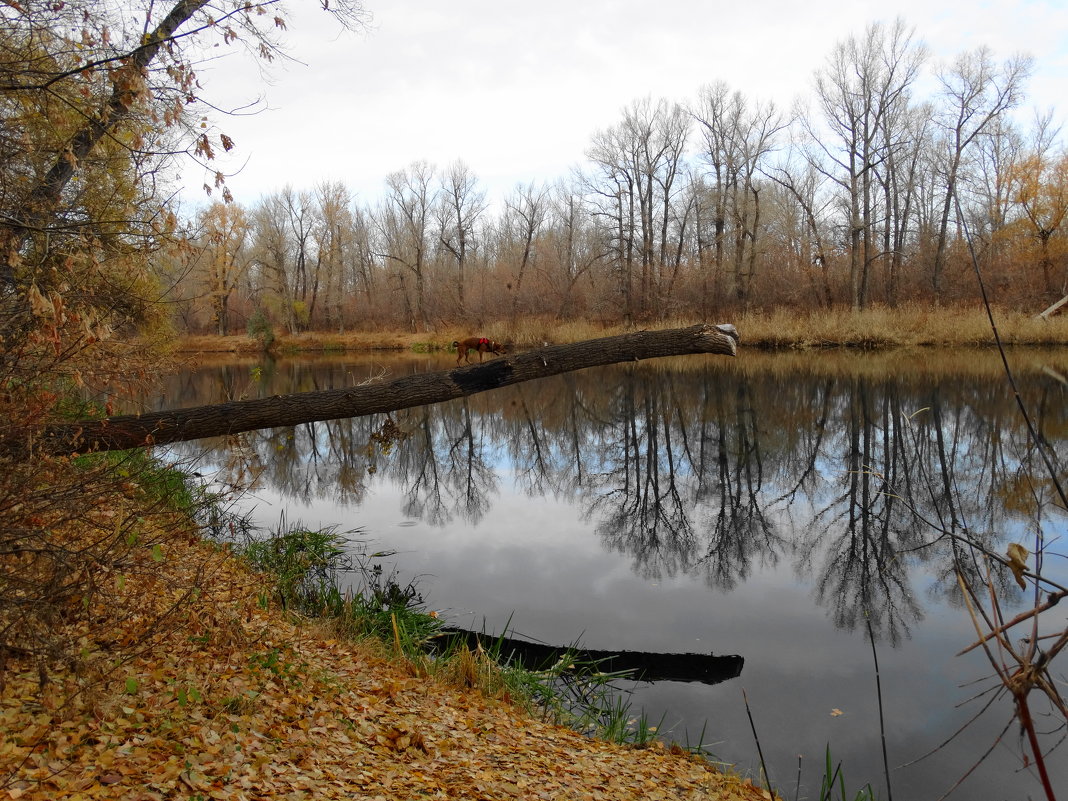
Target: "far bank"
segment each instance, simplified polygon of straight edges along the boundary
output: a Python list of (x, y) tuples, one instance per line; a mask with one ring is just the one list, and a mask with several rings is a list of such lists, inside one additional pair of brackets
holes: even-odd
[(994, 347), (998, 338), (1006, 345), (1055, 346), (1068, 344), (1068, 317), (1052, 316), (1048, 319), (1007, 309), (994, 309), (993, 324), (983, 308), (934, 308), (914, 306), (853, 311), (846, 309), (804, 312), (782, 309), (769, 312), (749, 312), (715, 320), (667, 319), (638, 326), (605, 326), (589, 322), (560, 322), (549, 319), (526, 318), (513, 325), (503, 322), (463, 328), (451, 323), (417, 332), (388, 329), (380, 330), (312, 331), (258, 330), (226, 336), (177, 333), (173, 347), (179, 353), (257, 353), (267, 350), (276, 355), (310, 352), (397, 351), (433, 352), (451, 349), (451, 342), (471, 336), (485, 336), (503, 343), (509, 348), (524, 349), (615, 335), (639, 328), (676, 328), (703, 322), (734, 324), (740, 333), (742, 348), (775, 349), (845, 348), (876, 349), (903, 347)]

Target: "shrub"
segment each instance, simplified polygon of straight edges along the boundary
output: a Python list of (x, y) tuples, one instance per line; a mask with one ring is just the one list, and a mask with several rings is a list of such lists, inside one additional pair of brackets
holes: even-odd
[(257, 308), (249, 318), (247, 325), (247, 332), (249, 337), (255, 340), (259, 341), (261, 347), (264, 352), (269, 352), (275, 341), (275, 336), (272, 323), (266, 314), (262, 309)]

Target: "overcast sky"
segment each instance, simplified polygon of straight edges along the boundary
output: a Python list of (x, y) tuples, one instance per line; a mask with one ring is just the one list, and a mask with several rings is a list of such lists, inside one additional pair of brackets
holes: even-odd
[[(619, 122), (624, 107), (643, 97), (690, 102), (702, 85), (720, 80), (754, 100), (773, 100), (783, 108), (811, 94), (812, 78), (838, 42), (861, 33), (869, 23), (901, 17), (928, 46), (935, 62), (986, 44), (999, 60), (1022, 51), (1036, 59), (1026, 110), (1054, 108), (1061, 121), (1068, 78), (1068, 2), (913, 0), (894, 2), (764, 0), (758, 3), (687, 0), (451, 0), (365, 0), (373, 19), (366, 33), (341, 33), (313, 0), (289, 3), (287, 49), (300, 63), (274, 64), (267, 82), (244, 56), (222, 59), (200, 70), (205, 96), (223, 106), (236, 106), (262, 97), (266, 109), (254, 116), (222, 119), (220, 125), (238, 145), (228, 168), (244, 167), (227, 181), (237, 201), (247, 204), (288, 184), (306, 190), (326, 179), (343, 181), (362, 202), (374, 203), (382, 194), (385, 176), (421, 159), (442, 168), (462, 158), (494, 200), (502, 197), (519, 182), (552, 182), (582, 162), (593, 133)], [(198, 170), (185, 169), (183, 179), (194, 189), (204, 181)], [(197, 201), (203, 193), (189, 190), (184, 196)]]

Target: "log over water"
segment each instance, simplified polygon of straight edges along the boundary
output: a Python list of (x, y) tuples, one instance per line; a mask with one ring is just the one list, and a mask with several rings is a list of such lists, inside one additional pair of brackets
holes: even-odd
[(441, 651), (447, 650), (449, 646), (462, 643), (472, 650), (480, 648), (499, 657), (505, 663), (515, 662), (530, 670), (548, 669), (567, 656), (571, 656), (580, 665), (595, 665), (597, 670), (604, 673), (627, 671), (633, 678), (645, 681), (673, 681), (715, 684), (740, 676), (744, 663), (743, 656), (688, 653), (664, 653), (637, 651), (614, 651), (547, 645), (526, 640), (493, 635), (446, 626), (441, 633)]
[(501, 387), (581, 369), (652, 358), (702, 353), (736, 356), (738, 335), (734, 325), (698, 325), (687, 328), (637, 332), (538, 349), (494, 359), (484, 364), (357, 386), (181, 409), (46, 426), (36, 434), (35, 449), (58, 454), (124, 449), (241, 433), (247, 431), (388, 412), (441, 402)]

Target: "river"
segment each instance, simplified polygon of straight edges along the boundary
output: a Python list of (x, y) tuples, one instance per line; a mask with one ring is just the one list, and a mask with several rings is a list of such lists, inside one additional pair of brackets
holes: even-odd
[[(895, 799), (936, 799), (962, 779), (952, 798), (991, 799), (1041, 797), (1007, 694), (992, 698), (992, 666), (981, 648), (958, 657), (977, 637), (956, 578), (951, 535), (969, 537), (1000, 554), (1014, 541), (1034, 552), (1040, 534), (1049, 545), (1043, 572), (1067, 585), (1065, 520), (996, 354), (988, 351), (764, 354), (743, 352), (736, 359), (696, 356), (593, 369), (398, 413), (260, 432), (179, 447), (206, 476), (252, 487), (238, 502), (266, 527), (285, 520), (351, 532), (355, 548), (396, 551), (386, 569), (417, 585), (428, 606), (458, 625), (590, 648), (737, 654), (745, 658), (741, 676), (716, 685), (662, 681), (628, 686), (630, 702), (670, 739), (703, 746), (718, 759), (759, 777), (755, 730), (774, 786), (787, 798), (817, 798), (827, 748), (851, 789), (868, 781), (886, 799), (882, 731)], [(206, 362), (167, 378), (156, 409), (347, 386), (363, 381), (452, 367), (448, 354)], [(1063, 454), (1068, 436), (1068, 350), (1024, 351), (1009, 357), (1025, 407), (1052, 454)], [(1034, 603), (1005, 570), (992, 576), (1006, 618)], [(1049, 759), (1055, 787), (1068, 787), (1068, 762), (1061, 747)], [(1038, 692), (1031, 695), (1040, 730), (1051, 731), (1058, 723)], [(1056, 608), (1044, 613), (1046, 628), (1063, 630), (1065, 615)], [(1064, 682), (1064, 655), (1051, 671)], [(876, 663), (884, 715), (880, 726)]]

